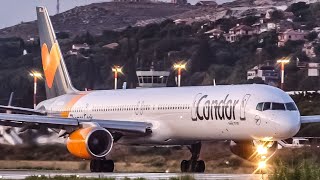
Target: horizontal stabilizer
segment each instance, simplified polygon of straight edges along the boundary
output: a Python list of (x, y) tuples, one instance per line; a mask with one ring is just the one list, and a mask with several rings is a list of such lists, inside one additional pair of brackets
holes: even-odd
[(300, 120), (301, 122), (301, 124), (314, 123), (320, 123), (320, 115), (315, 115), (311, 116), (301, 116)]

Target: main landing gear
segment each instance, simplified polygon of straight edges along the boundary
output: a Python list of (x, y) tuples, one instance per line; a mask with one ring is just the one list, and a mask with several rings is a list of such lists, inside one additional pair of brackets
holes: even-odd
[(188, 147), (192, 155), (190, 160), (183, 160), (181, 163), (181, 172), (197, 172), (201, 173), (205, 171), (205, 162), (202, 160), (198, 160), (200, 155), (201, 147), (201, 143), (196, 143), (198, 144), (194, 144), (189, 147)]
[(114, 162), (111, 160), (104, 160), (99, 159), (95, 160), (91, 160), (90, 165), (90, 171), (93, 172), (113, 172), (114, 170)]

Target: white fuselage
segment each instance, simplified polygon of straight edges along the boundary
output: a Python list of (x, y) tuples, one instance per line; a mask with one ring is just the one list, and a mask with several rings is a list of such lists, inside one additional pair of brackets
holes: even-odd
[(280, 89), (265, 85), (222, 85), (220, 86), (202, 86), (194, 87), (135, 89), (119, 90), (107, 90), (83, 92), (68, 94), (42, 102), (36, 108), (45, 108), (49, 115), (88, 119), (118, 120), (148, 122), (152, 123), (152, 133), (147, 136), (139, 138), (123, 138), (119, 142), (134, 144), (157, 144), (161, 145), (182, 144), (187, 144), (193, 141), (232, 140), (265, 140), (272, 141), (289, 138), (296, 134), (300, 128), (300, 115), (298, 110), (291, 111), (287, 110), (269, 110), (261, 111), (257, 110), (257, 104), (262, 102), (289, 103), (294, 102), (287, 94)]

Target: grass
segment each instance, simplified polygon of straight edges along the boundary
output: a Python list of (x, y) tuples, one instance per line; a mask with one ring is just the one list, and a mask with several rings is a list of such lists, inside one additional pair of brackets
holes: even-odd
[(195, 178), (194, 177), (189, 175), (184, 175), (186, 176), (175, 177), (171, 177), (170, 180), (195, 180)]
[(310, 160), (304, 160), (299, 163), (291, 164), (291, 165), (282, 161), (278, 161), (274, 164), (273, 171), (269, 176), (269, 180), (320, 180), (320, 165)]
[[(88, 178), (84, 177), (70, 176), (69, 177), (61, 176), (49, 177), (43, 176), (37, 177), (39, 176), (32, 176), (25, 179), (28, 180), (115, 180), (115, 178), (111, 178), (107, 177), (103, 178)], [(126, 178), (122, 179), (125, 180), (147, 180), (144, 178), (137, 178), (131, 179), (126, 177)]]

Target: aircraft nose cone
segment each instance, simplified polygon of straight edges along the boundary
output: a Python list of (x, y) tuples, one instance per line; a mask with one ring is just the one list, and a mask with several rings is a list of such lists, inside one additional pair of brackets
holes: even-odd
[(294, 113), (293, 112), (290, 116), (286, 116), (280, 119), (279, 118), (278, 128), (277, 126), (278, 132), (278, 134), (279, 138), (284, 139), (290, 138), (294, 136), (299, 131), (301, 123), (300, 122), (300, 117), (298, 114)]

